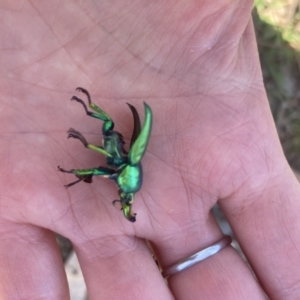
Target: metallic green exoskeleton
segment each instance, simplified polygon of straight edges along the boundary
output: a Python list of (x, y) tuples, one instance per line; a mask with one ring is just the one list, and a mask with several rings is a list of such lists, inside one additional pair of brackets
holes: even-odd
[(136, 221), (136, 214), (131, 212), (131, 207), (133, 203), (135, 193), (139, 191), (142, 185), (143, 176), (142, 171), (141, 160), (146, 150), (151, 132), (152, 122), (152, 113), (150, 108), (144, 101), (145, 117), (143, 127), (141, 127), (139, 116), (134, 106), (127, 103), (133, 115), (134, 123), (134, 128), (131, 139), (131, 143), (129, 153), (124, 148), (124, 140), (121, 134), (113, 130), (114, 126), (113, 120), (100, 108), (91, 102), (91, 98), (87, 90), (79, 87), (75, 90), (84, 93), (87, 97), (89, 103), (89, 107), (96, 112), (90, 112), (83, 100), (75, 96), (70, 99), (74, 100), (82, 104), (87, 115), (104, 121), (102, 128), (103, 140), (103, 146), (98, 146), (88, 143), (83, 135), (79, 132), (71, 128), (68, 132), (68, 138), (75, 138), (80, 140), (85, 147), (101, 153), (105, 156), (108, 167), (100, 167), (89, 169), (76, 169), (66, 170), (58, 166), (58, 170), (62, 172), (75, 174), (78, 180), (64, 186), (69, 187), (81, 181), (92, 183), (92, 176), (101, 176), (111, 179), (117, 183), (120, 200), (114, 200), (113, 204), (120, 201), (125, 218), (132, 222)]

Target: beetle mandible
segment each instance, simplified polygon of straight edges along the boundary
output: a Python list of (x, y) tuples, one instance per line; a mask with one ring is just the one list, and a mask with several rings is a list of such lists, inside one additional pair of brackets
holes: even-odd
[(129, 153), (124, 148), (124, 137), (118, 132), (113, 130), (114, 126), (113, 120), (100, 108), (92, 102), (89, 92), (85, 88), (78, 87), (76, 91), (81, 92), (87, 96), (89, 106), (94, 112), (89, 111), (83, 100), (75, 96), (70, 99), (74, 100), (82, 104), (87, 115), (104, 121), (102, 128), (103, 140), (103, 146), (98, 146), (88, 143), (84, 136), (79, 132), (71, 127), (68, 132), (68, 138), (74, 138), (80, 140), (86, 148), (96, 151), (105, 156), (108, 167), (100, 167), (88, 169), (76, 169), (66, 170), (58, 166), (58, 170), (65, 173), (72, 173), (79, 179), (64, 186), (68, 188), (81, 181), (92, 183), (92, 176), (100, 176), (111, 179), (117, 183), (120, 200), (115, 200), (111, 203), (121, 202), (123, 213), (126, 219), (132, 222), (136, 221), (136, 214), (131, 212), (131, 207), (133, 203), (135, 193), (139, 191), (142, 185), (143, 176), (142, 169), (141, 160), (146, 150), (151, 133), (152, 123), (152, 112), (150, 107), (144, 102), (145, 117), (143, 127), (141, 127), (139, 116), (135, 107), (127, 103), (133, 115), (134, 123), (134, 127), (131, 139)]

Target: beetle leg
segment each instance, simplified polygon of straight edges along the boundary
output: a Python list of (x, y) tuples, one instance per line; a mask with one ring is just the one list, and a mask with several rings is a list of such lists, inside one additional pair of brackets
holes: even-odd
[[(113, 200), (112, 203), (114, 205), (114, 207), (117, 202), (121, 203), (121, 200)], [(122, 208), (121, 207), (121, 209), (122, 209)]]
[[(84, 181), (88, 183), (91, 183), (92, 181), (92, 175), (88, 175), (82, 176), (77, 175), (75, 176), (79, 178), (79, 179), (74, 182), (72, 182), (66, 185), (63, 185), (67, 188), (70, 187), (82, 181)], [(66, 170), (62, 168), (59, 166), (58, 165), (58, 170), (65, 173), (73, 173), (73, 170)]]
[(84, 93), (87, 97), (89, 104), (91, 104), (92, 103), (91, 98), (89, 93), (86, 89), (79, 87), (78, 88), (77, 86), (76, 91)]
[(74, 169), (70, 170), (66, 170), (62, 168), (59, 166), (58, 165), (58, 169), (60, 172), (67, 173), (74, 173), (72, 172), (73, 170)]
[(84, 177), (80, 178), (77, 180), (68, 184), (64, 185), (65, 189), (66, 188), (70, 187), (82, 181), (83, 179), (84, 181)]
[(74, 100), (82, 104), (84, 108), (87, 115), (101, 120), (105, 122), (103, 125), (103, 131), (105, 132), (111, 130), (113, 130), (114, 124), (114, 123), (108, 114), (106, 113), (100, 108), (95, 104), (91, 102), (91, 99), (89, 94), (88, 91), (80, 87), (79, 87), (75, 90), (83, 93), (87, 96), (90, 108), (97, 112), (97, 113), (92, 112), (88, 111), (88, 109), (86, 105), (83, 100), (74, 95), (71, 99), (72, 100)]
[(88, 143), (83, 135), (79, 132), (72, 128), (71, 127), (68, 131), (68, 135), (67, 138), (73, 138), (77, 139), (81, 141), (86, 148), (88, 145)]
[(84, 136), (79, 132), (72, 128), (71, 127), (68, 131), (68, 137), (66, 138), (74, 138), (80, 140), (86, 148), (96, 151), (106, 156), (107, 157), (112, 157), (112, 155), (103, 148), (104, 147), (93, 145), (94, 144), (89, 144), (86, 140)]
[(80, 176), (86, 176), (90, 175), (97, 176), (110, 177), (110, 176), (115, 174), (117, 172), (113, 169), (107, 168), (106, 167), (102, 167), (87, 169), (76, 169), (66, 170), (58, 166), (58, 170), (65, 173), (71, 173)]
[(58, 170), (61, 172), (74, 174), (75, 176), (79, 178), (80, 179), (76, 181), (65, 185), (65, 187), (69, 187), (81, 181), (86, 181), (84, 182), (91, 183), (92, 181), (92, 176), (101, 176), (107, 178), (109, 178), (116, 173), (115, 170), (109, 168), (101, 167), (89, 169), (76, 169), (66, 170), (58, 166)]

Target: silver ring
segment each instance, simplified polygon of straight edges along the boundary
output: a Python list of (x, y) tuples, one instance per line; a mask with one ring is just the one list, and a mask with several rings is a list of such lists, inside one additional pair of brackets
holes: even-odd
[(194, 254), (183, 259), (177, 263), (163, 271), (162, 274), (164, 278), (182, 271), (200, 262), (217, 253), (230, 244), (231, 244), (232, 240), (230, 236), (226, 235), (222, 239), (210, 246), (199, 251)]

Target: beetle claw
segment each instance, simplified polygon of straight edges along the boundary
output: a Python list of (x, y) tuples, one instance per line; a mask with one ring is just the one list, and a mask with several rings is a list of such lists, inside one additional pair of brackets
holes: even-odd
[(58, 169), (58, 171), (63, 172), (65, 172), (65, 170), (59, 166), (57, 167)]
[(116, 203), (119, 202), (121, 203), (121, 200), (116, 200), (112, 201), (112, 203), (114, 207)]
[(66, 170), (62, 168), (59, 166), (58, 167), (58, 171), (65, 173), (74, 173), (74, 169), (68, 170)]
[(84, 178), (80, 178), (80, 179), (74, 182), (72, 182), (63, 186), (66, 188), (68, 188), (82, 181), (83, 179), (84, 181)]
[(71, 127), (68, 131), (68, 135), (67, 138), (73, 138), (77, 139), (81, 141), (86, 148), (88, 146), (88, 144), (85, 138), (81, 133), (76, 130), (72, 128)]

